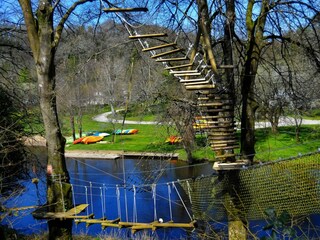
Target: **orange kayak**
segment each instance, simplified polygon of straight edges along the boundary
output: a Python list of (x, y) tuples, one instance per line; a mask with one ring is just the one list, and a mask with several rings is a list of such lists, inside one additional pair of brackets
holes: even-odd
[(171, 136), (166, 139), (166, 143), (172, 144), (179, 143), (183, 140), (181, 139), (183, 138), (175, 136)]
[(82, 140), (86, 137), (83, 137), (79, 138), (73, 141), (73, 144), (77, 144), (82, 142)]
[(100, 141), (105, 137), (101, 136), (86, 136), (88, 137), (84, 137), (81, 142), (85, 144), (95, 143)]

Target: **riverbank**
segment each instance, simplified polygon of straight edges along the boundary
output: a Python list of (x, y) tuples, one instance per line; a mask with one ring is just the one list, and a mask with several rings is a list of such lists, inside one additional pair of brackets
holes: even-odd
[[(66, 158), (70, 158), (91, 159), (116, 159), (124, 157), (125, 158), (155, 158), (153, 159), (165, 158), (174, 160), (178, 160), (180, 154), (174, 153), (166, 153), (144, 152), (131, 152), (111, 150), (70, 150), (66, 149), (65, 154)], [(44, 147), (46, 146), (46, 142), (45, 138), (39, 135), (36, 135), (31, 137), (25, 138), (23, 140), (25, 146), (37, 146)]]

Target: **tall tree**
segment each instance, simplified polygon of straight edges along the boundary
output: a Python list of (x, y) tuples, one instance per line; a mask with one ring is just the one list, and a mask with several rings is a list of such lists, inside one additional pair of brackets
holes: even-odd
[[(36, 9), (35, 9), (31, 0), (19, 0), (20, 5), (23, 13), (25, 25), (36, 68), (41, 111), (45, 129), (45, 137), (47, 141), (48, 158), (47, 167), (47, 197), (48, 211), (53, 212), (62, 212), (71, 207), (72, 202), (71, 187), (69, 183), (69, 175), (66, 166), (65, 158), (64, 154), (65, 140), (61, 133), (57, 112), (55, 87), (56, 83), (55, 55), (59, 44), (66, 21), (78, 6), (89, 1), (87, 0), (82, 0), (74, 2), (61, 16), (60, 20), (57, 25), (55, 19), (57, 12), (62, 13), (64, 8), (59, 1), (44, 0), (40, 0)], [(65, 220), (55, 219), (48, 221), (49, 233), (49, 239), (66, 239), (71, 237), (72, 231), (72, 220)]]

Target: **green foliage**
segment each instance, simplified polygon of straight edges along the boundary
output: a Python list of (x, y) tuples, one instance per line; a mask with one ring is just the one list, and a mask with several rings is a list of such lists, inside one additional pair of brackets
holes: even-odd
[(310, 119), (319, 119), (320, 117), (320, 109), (312, 109), (305, 113), (306, 117)]
[(275, 240), (282, 239), (293, 238), (296, 236), (296, 232), (292, 226), (291, 225), (291, 218), (290, 214), (286, 211), (283, 211), (279, 216), (273, 208), (269, 208), (265, 210), (265, 215), (266, 213), (268, 224), (262, 229), (266, 231), (271, 231), (270, 237), (263, 237), (262, 240)]

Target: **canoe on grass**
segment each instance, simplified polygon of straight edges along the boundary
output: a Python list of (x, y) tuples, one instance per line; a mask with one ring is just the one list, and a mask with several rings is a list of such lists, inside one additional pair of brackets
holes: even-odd
[(95, 143), (100, 141), (105, 137), (101, 136), (86, 136), (88, 137), (84, 137), (81, 142), (85, 144)]
[(77, 144), (82, 142), (82, 140), (86, 137), (83, 137), (79, 138), (73, 141), (73, 144)]
[(109, 133), (96, 131), (90, 131), (92, 132), (88, 132), (87, 131), (86, 136), (103, 136), (103, 137), (111, 135)]
[(114, 131), (114, 134), (119, 135), (127, 135), (134, 134), (138, 133), (138, 129), (128, 129), (120, 130), (122, 129), (118, 129)]
[(167, 138), (165, 142), (171, 144), (180, 143), (182, 139), (183, 138), (175, 136), (171, 136)]

